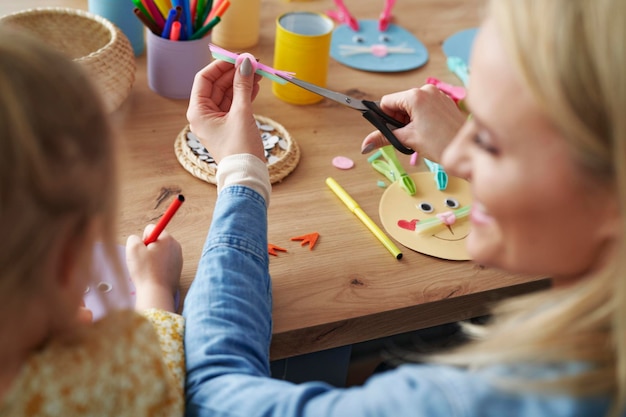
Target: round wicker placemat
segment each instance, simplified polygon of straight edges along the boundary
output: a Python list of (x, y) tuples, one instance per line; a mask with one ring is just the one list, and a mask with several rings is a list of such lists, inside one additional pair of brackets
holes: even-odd
[[(300, 151), (299, 146), (284, 127), (272, 119), (263, 116), (255, 115), (259, 129), (264, 138), (278, 137), (278, 140), (264, 140), (266, 152), (270, 181), (273, 184), (281, 181), (295, 169), (300, 159)], [(217, 166), (210, 156), (208, 157), (205, 149), (199, 153), (193, 150), (188, 141), (194, 141), (195, 137), (187, 124), (177, 136), (174, 146), (176, 156), (181, 165), (190, 173), (196, 177), (209, 183), (216, 184), (215, 177)]]

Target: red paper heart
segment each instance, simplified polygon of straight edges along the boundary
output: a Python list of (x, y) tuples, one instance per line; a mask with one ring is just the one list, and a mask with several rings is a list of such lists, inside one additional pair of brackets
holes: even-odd
[(414, 219), (410, 221), (402, 220), (398, 220), (397, 225), (402, 228), (408, 230), (415, 231), (416, 227), (416, 225), (419, 221), (418, 219)]

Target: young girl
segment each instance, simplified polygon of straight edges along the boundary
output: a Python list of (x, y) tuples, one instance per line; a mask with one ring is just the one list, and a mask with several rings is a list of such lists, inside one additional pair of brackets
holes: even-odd
[[(180, 416), (183, 410), (181, 365), (183, 318), (173, 313), (173, 296), (181, 273), (182, 259), (179, 244), (164, 232), (156, 243), (145, 247), (138, 236), (130, 236), (127, 247), (128, 267), (137, 291), (137, 308), (144, 310), (153, 323), (131, 311), (113, 312), (94, 324), (81, 306), (85, 290), (96, 278), (90, 276), (94, 243), (101, 240), (116, 271), (122, 271), (116, 254), (114, 217), (116, 206), (114, 145), (106, 115), (96, 93), (77, 64), (21, 34), (0, 28), (0, 227), (3, 237), (0, 242), (0, 416)], [(159, 344), (159, 335), (163, 343), (163, 352)]]
[[(433, 359), (431, 364), (408, 364), (370, 378), (363, 386), (340, 390), (319, 382), (295, 384), (270, 378), (268, 356), (271, 333), (271, 285), (268, 268), (266, 217), (270, 186), (250, 102), (256, 90), (249, 60), (234, 69), (224, 62), (215, 62), (196, 77), (188, 115), (192, 129), (219, 163), (218, 177), (219, 195), (197, 275), (185, 301), (187, 368), (187, 414), (219, 416), (375, 416), (554, 417), (625, 415), (626, 389), (626, 121), (623, 110), (626, 102), (626, 3), (622, 0), (491, 0), (488, 16), (475, 40), (467, 102), (472, 115), (450, 144), (451, 132), (457, 131), (465, 118), (445, 95), (429, 87), (382, 97), (382, 109), (408, 122), (406, 127), (394, 131), (403, 144), (442, 162), (449, 173), (470, 180), (474, 200), (468, 249), (477, 262), (516, 271), (553, 276), (554, 288), (501, 303), (478, 341)], [(365, 151), (384, 144), (379, 133), (373, 133), (363, 143)]]

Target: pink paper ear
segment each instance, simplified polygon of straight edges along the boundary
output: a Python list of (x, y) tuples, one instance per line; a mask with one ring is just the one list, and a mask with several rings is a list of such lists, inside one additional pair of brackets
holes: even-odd
[(436, 78), (432, 77), (428, 77), (425, 83), (434, 85), (440, 90), (450, 97), (457, 103), (465, 98), (466, 94), (466, 91), (464, 87), (451, 85), (441, 81)]
[(253, 72), (256, 72), (258, 68), (258, 62), (252, 54), (245, 52), (238, 55), (235, 61), (236, 66), (238, 66), (242, 63), (245, 58), (248, 58), (253, 68)]

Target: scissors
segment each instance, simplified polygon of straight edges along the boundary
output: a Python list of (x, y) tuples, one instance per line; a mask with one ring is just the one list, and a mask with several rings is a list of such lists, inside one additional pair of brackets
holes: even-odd
[(280, 77), (287, 81), (302, 88), (353, 109), (360, 111), (365, 118), (382, 133), (387, 140), (401, 153), (409, 155), (414, 153), (415, 151), (402, 145), (392, 131), (406, 125), (384, 113), (376, 102), (354, 98), (298, 79), (294, 77)]

